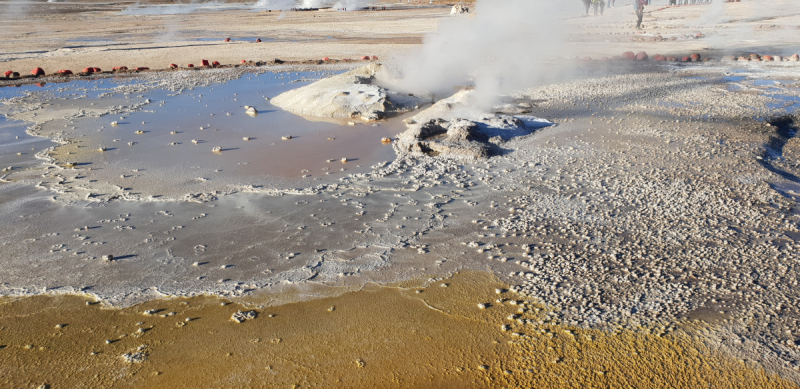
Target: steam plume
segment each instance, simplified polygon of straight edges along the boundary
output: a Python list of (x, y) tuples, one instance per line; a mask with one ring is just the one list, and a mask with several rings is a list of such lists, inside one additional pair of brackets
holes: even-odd
[(563, 20), (566, 15), (574, 15), (575, 8), (562, 1), (542, 0), (479, 0), (472, 15), (448, 18), (440, 23), (438, 31), (427, 36), (422, 47), (410, 55), (395, 59), (393, 67), (397, 70), (397, 80), (387, 82), (400, 91), (420, 94), (431, 93), (440, 96), (452, 95), (454, 87), (473, 81), (478, 99), (477, 103), (484, 109), (491, 104), (498, 94), (511, 92), (534, 84), (547, 76), (542, 69), (543, 58), (559, 56), (567, 35)]

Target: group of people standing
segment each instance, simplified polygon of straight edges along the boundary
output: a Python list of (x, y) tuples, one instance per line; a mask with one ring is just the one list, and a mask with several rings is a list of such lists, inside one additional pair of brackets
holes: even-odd
[(669, 5), (684, 5), (695, 4), (710, 3), (713, 1), (711, 0), (669, 0)]
[[(599, 10), (599, 14), (602, 15), (606, 4), (606, 0), (582, 0), (584, 4), (586, 16), (587, 14), (588, 16), (590, 8), (594, 7), (594, 15), (597, 16)], [(609, 8), (614, 7), (615, 0), (608, 0), (608, 4)]]
[[(586, 15), (589, 15), (590, 8), (594, 7), (594, 15), (597, 16), (599, 10), (599, 14), (602, 15), (606, 4), (606, 0), (582, 0), (585, 10)], [(633, 0), (634, 11), (637, 18), (636, 28), (641, 30), (644, 11), (644, 7), (650, 3), (650, 0)], [(669, 5), (682, 5), (695, 4), (710, 3), (714, 0), (669, 0)], [(607, 0), (609, 7), (613, 7), (616, 0)], [(739, 1), (737, 0), (725, 0), (728, 1)]]
[[(606, 4), (606, 0), (582, 0), (585, 10), (586, 15), (588, 15), (590, 8), (594, 7), (594, 15), (597, 16), (598, 14), (602, 15)], [(633, 0), (634, 10), (637, 17), (637, 23), (636, 28), (640, 30), (644, 12), (644, 6), (649, 4), (649, 0)], [(615, 0), (607, 0), (609, 7), (614, 7)], [(677, 1), (691, 1), (689, 0), (670, 0), (671, 3)], [(709, 0), (690, 0), (694, 2), (701, 1), (711, 1)]]

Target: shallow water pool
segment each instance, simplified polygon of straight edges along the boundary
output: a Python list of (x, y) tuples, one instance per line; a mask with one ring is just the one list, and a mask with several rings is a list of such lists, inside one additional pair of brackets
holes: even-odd
[[(58, 163), (76, 162), (80, 167), (93, 168), (88, 173), (91, 188), (104, 184), (128, 188), (134, 193), (170, 195), (221, 190), (232, 186), (251, 185), (263, 188), (298, 180), (297, 186), (315, 185), (318, 180), (334, 180), (346, 174), (368, 171), (373, 164), (394, 159), (393, 147), (381, 144), (381, 138), (394, 136), (406, 128), (399, 118), (379, 123), (348, 125), (344, 122), (311, 121), (272, 106), (269, 99), (285, 91), (303, 86), (332, 74), (313, 72), (246, 74), (240, 78), (224, 83), (178, 90), (140, 88), (136, 79), (107, 79), (0, 89), (0, 97), (23, 96), (44, 101), (38, 116), (57, 116), (43, 124), (45, 132), (70, 140), (70, 144), (57, 147), (52, 155)], [(245, 106), (253, 106), (258, 115), (247, 115)]]

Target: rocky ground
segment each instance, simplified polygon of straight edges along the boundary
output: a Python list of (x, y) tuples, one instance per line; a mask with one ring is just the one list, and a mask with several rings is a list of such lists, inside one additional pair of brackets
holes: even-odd
[[(208, 294), (235, 297), (284, 292), (298, 285), (361, 286), (370, 281), (385, 283), (468, 270), (490, 270), (520, 295), (538, 305), (536, 315), (524, 315), (533, 305), (508, 318), (518, 334), (558, 325), (588, 331), (638, 331), (659, 337), (697, 319), (709, 325), (690, 334), (713, 349), (760, 366), (793, 382), (800, 382), (800, 308), (796, 291), (800, 213), (800, 169), (797, 140), (798, 62), (755, 61), (730, 62), (604, 61), (549, 59), (542, 65), (560, 76), (545, 84), (504, 96), (491, 112), (458, 112), (458, 117), (443, 117), (445, 100), (407, 122), (410, 129), (393, 139), (397, 158), (364, 170), (314, 182), (312, 177), (260, 187), (232, 186), (223, 181), (206, 183), (200, 196), (181, 199), (180, 189), (166, 199), (113, 197), (114, 186), (99, 172), (80, 166), (36, 165), (4, 173), (0, 191), (0, 221), (10, 227), (2, 232), (4, 263), (0, 289), (4, 295), (87, 293), (111, 303), (130, 305), (161, 296)], [(697, 51), (704, 57), (743, 50), (730, 44), (703, 49), (702, 39), (725, 34), (728, 26), (753, 30), (760, 54), (787, 55), (792, 45), (779, 27), (762, 29), (763, 19), (735, 19), (753, 8), (753, 2), (733, 5), (731, 22), (708, 25), (688, 22), (707, 12), (700, 6), (652, 10), (645, 20), (646, 28), (674, 26), (676, 32), (708, 28), (701, 39), (638, 40), (642, 35), (625, 28), (629, 12), (611, 8), (607, 16), (569, 19), (586, 30), (584, 41), (605, 37), (590, 54), (609, 55), (646, 47), (649, 54), (675, 55)], [(175, 89), (225, 82), (248, 73), (246, 68), (164, 74), (149, 73), (130, 88)], [(33, 123), (28, 132), (40, 131), (36, 121), (50, 114), (48, 96), (35, 95), (2, 101), (8, 117)], [(496, 115), (515, 125), (513, 136), (479, 137)], [(63, 190), (83, 178), (98, 196), (72, 197)], [(523, 126), (520, 114), (546, 119), (554, 126)], [(448, 154), (455, 145), (479, 146), (486, 152)], [(777, 26), (798, 24), (794, 15), (768, 19)], [(428, 134), (419, 125), (438, 117), (444, 119)], [(436, 10), (427, 9), (413, 16), (431, 23)], [(138, 112), (143, 107), (129, 104), (124, 113)], [(84, 118), (73, 117), (78, 128)]]

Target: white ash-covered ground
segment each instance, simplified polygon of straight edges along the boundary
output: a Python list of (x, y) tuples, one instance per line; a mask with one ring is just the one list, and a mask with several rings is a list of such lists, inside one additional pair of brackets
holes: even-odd
[[(707, 335), (733, 352), (795, 379), (800, 360), (797, 273), (800, 232), (796, 188), (800, 174), (796, 130), (800, 122), (793, 103), (798, 97), (796, 66), (784, 64), (739, 66), (708, 64), (664, 67), (634, 64), (622, 74), (597, 75), (535, 88), (507, 98), (508, 104), (529, 104), (533, 115), (549, 119), (558, 124), (496, 145), (504, 151), (487, 159), (470, 160), (401, 154), (392, 162), (318, 183), (308, 179), (273, 181), (273, 185), (226, 192), (227, 186), (207, 188), (205, 202), (184, 201), (177, 192), (171, 201), (122, 201), (103, 196), (52, 200), (64, 195), (39, 182), (41, 173), (95, 176), (94, 171), (40, 165), (11, 173), (0, 186), (0, 222), (11, 227), (0, 232), (4, 264), (0, 272), (0, 293), (7, 295), (85, 292), (117, 304), (131, 304), (158, 295), (243, 294), (301, 284), (361, 285), (369, 281), (387, 282), (466, 269), (492, 269), (518, 290), (552, 307), (549, 320), (580, 326), (606, 328), (668, 325), (683, 317), (718, 322), (720, 331)], [(24, 99), (5, 101), (6, 112), (24, 111), (32, 103)], [(100, 175), (86, 186), (111, 186)], [(47, 105), (40, 105), (36, 116), (47, 115)], [(114, 255), (114, 261), (103, 261), (102, 255)], [(26, 121), (22, 112), (9, 116)]]

